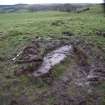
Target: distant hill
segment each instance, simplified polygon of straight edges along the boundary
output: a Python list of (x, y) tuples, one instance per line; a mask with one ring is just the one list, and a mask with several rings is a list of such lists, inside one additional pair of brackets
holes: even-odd
[(27, 4), (18, 4), (14, 5), (0, 5), (0, 12), (4, 12), (2, 13), (7, 12), (15, 12), (20, 10), (27, 9)]
[(30, 12), (39, 11), (46, 11), (50, 10), (61, 11), (68, 11), (66, 12), (75, 11), (79, 9), (86, 8), (88, 8), (86, 7), (90, 4), (31, 4), (33, 5), (25, 4), (17, 4), (15, 5), (0, 5), (0, 12), (3, 13), (13, 12), (24, 11), (32, 11)]

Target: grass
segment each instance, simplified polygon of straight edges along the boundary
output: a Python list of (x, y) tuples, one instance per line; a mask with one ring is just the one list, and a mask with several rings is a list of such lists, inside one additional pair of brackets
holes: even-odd
[[(19, 48), (23, 45), (28, 41), (32, 39), (36, 36), (41, 36), (45, 37), (49, 36), (62, 37), (62, 32), (67, 31), (72, 32), (77, 36), (85, 36), (87, 37), (92, 36), (96, 36), (96, 34), (95, 34), (97, 30), (105, 30), (104, 28), (105, 26), (104, 21), (105, 23), (105, 17), (104, 19), (103, 13), (100, 6), (95, 6), (91, 7), (90, 11), (79, 13), (80, 14), (76, 13), (56, 12), (52, 11), (46, 12), (24, 13), (12, 13), (0, 14), (0, 34), (1, 32), (0, 39), (0, 55), (6, 55), (4, 56), (11, 55), (13, 48), (15, 53), (17, 50), (17, 48)], [(59, 21), (63, 22), (63, 24), (53, 25), (51, 24), (54, 22), (56, 22)]]
[(101, 92), (103, 97), (102, 96), (101, 101), (102, 103), (100, 104), (105, 105), (105, 93), (104, 95), (105, 91), (105, 82), (102, 82), (104, 83), (96, 87), (96, 88), (100, 94)]
[[(52, 11), (44, 12), (36, 12), (28, 13), (30, 12), (20, 13), (7, 13), (5, 14), (1, 13), (0, 16), (0, 57), (7, 58), (11, 58), (24, 46), (31, 40), (37, 36), (47, 37), (51, 36), (52, 37), (56, 37), (58, 38), (63, 36), (62, 32), (68, 31), (74, 33), (74, 36), (71, 37), (80, 37), (97, 44), (103, 47), (104, 50), (105, 46), (105, 38), (101, 36), (96, 36), (96, 31), (99, 30), (105, 31), (105, 19), (102, 8), (101, 6), (96, 5), (91, 7), (89, 11), (78, 13), (70, 12), (72, 13), (62, 12), (56, 12)], [(47, 89), (47, 85), (46, 85), (42, 83), (41, 88), (39, 85), (41, 84), (35, 85), (34, 82), (25, 77), (24, 76), (19, 78), (14, 76), (13, 72), (16, 67), (15, 66), (11, 66), (11, 64), (9, 63), (0, 62), (0, 80), (1, 78), (0, 84), (1, 82), (0, 91), (0, 96), (6, 97), (9, 96), (5, 94), (10, 94), (10, 96), (14, 96), (18, 97), (18, 96), (22, 95), (23, 89), (27, 95), (31, 96), (33, 91), (36, 92), (40, 89), (40, 91)], [(59, 70), (55, 72), (55, 76), (59, 76), (60, 75), (65, 71), (62, 70), (66, 68), (62, 65), (59, 65), (53, 69)], [(6, 75), (10, 75), (11, 77), (10, 79), (6, 78)], [(53, 102), (53, 98), (49, 99), (52, 103)], [(51, 24), (55, 22), (55, 23), (58, 22), (58, 24)], [(2, 104), (3, 105), (3, 101)]]

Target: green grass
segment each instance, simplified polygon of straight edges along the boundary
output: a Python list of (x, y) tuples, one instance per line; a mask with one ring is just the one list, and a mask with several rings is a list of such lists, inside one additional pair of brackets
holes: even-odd
[[(105, 26), (104, 21), (105, 23), (105, 18), (103, 15), (102, 9), (101, 7), (97, 5), (98, 6), (92, 6), (90, 10), (86, 12), (78, 13), (80, 14), (76, 13), (56, 12), (52, 11), (46, 12), (42, 12), (28, 13), (30, 12), (24, 13), (12, 13), (0, 14), (0, 33), (1, 31), (0, 40), (0, 55), (5, 55), (6, 57), (6, 54), (11, 55), (12, 50), (14, 49), (14, 53), (16, 49), (19, 48), (27, 42), (36, 36), (41, 36), (45, 37), (50, 36), (61, 37), (63, 31), (68, 31), (74, 33), (74, 35), (78, 36), (87, 36), (85, 37), (91, 36), (95, 36), (96, 30), (105, 30), (104, 28)], [(64, 23), (63, 24), (53, 25), (51, 24), (54, 22), (60, 21)]]
[(96, 87), (96, 88), (100, 94), (101, 92), (102, 94), (101, 103), (102, 101), (101, 105), (105, 105), (105, 93), (104, 95), (105, 91), (105, 82), (102, 82), (104, 83)]

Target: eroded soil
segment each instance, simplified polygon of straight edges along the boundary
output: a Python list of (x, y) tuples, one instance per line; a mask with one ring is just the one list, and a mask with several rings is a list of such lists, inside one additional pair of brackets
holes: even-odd
[[(43, 88), (44, 85), (39, 86), (43, 89), (38, 89), (37, 89), (31, 92), (31, 95), (25, 93), (18, 96), (19, 97), (12, 96), (10, 100), (8, 105), (101, 105), (101, 98), (103, 94), (101, 94), (101, 92), (96, 89), (96, 87), (103, 83), (105, 79), (105, 69), (104, 53), (100, 47), (86, 41), (81, 40), (77, 39), (73, 40), (73, 41), (69, 39), (69, 40), (60, 39), (60, 40), (47, 39), (46, 41), (41, 39), (37, 41), (37, 43), (40, 43), (40, 47), (34, 47), (36, 46), (36, 40), (34, 44), (33, 43), (25, 47), (26, 50), (23, 50), (21, 54), (16, 58), (15, 59), (15, 63), (19, 65), (18, 69), (14, 71), (16, 75), (17, 72), (17, 78), (21, 78), (21, 75), (25, 75), (27, 77), (31, 78), (31, 81), (34, 81), (33, 84), (43, 82), (42, 84), (47, 84), (46, 85), (44, 90)], [(72, 45), (72, 52), (70, 52), (70, 55), (66, 55), (67, 57), (61, 62), (57, 62), (57, 65), (61, 66), (64, 65), (65, 67), (63, 70), (63, 72), (55, 77), (54, 72), (58, 70), (54, 67), (55, 63), (48, 69), (46, 74), (42, 75), (43, 73), (39, 76), (36, 77), (31, 75), (36, 72), (35, 71), (39, 70), (41, 66), (44, 66), (43, 63), (44, 62), (43, 58), (46, 57), (49, 59), (46, 60), (53, 58), (52, 56), (54, 55), (56, 51), (59, 51), (56, 49), (63, 48), (60, 46), (65, 46), (69, 45)], [(50, 58), (47, 57), (50, 53)], [(51, 55), (52, 51), (53, 53), (51, 57)], [(44, 71), (46, 69), (43, 67)], [(65, 52), (64, 55), (62, 56), (65, 56)], [(55, 56), (58, 57), (59, 59), (59, 56)], [(42, 44), (42, 43), (44, 43), (46, 44)]]

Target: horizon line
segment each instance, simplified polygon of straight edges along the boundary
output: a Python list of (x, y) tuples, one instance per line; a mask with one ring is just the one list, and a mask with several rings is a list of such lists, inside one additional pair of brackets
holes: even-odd
[(75, 3), (77, 2), (72, 3), (74, 2), (70, 3), (71, 2), (67, 3), (69, 2), (65, 3), (67, 2), (63, 3), (59, 2), (58, 3), (19, 3), (7, 4), (0, 4), (1, 5), (20, 5), (18, 4), (23, 5), (36, 5), (34, 4), (38, 5), (39, 4), (39, 5), (52, 4), (104, 4), (104, 2), (89, 3), (87, 2), (88, 3), (79, 2)]

